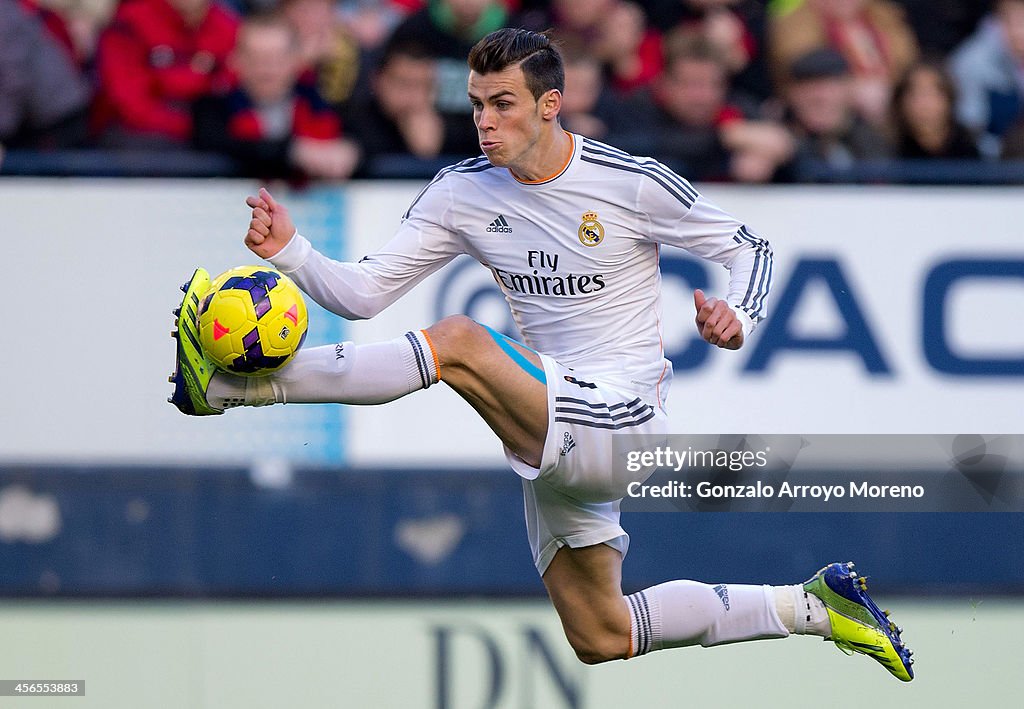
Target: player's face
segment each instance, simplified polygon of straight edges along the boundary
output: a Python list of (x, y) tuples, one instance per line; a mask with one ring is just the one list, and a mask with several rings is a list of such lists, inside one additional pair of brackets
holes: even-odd
[(468, 91), (481, 148), (492, 164), (501, 167), (515, 167), (529, 164), (544, 128), (543, 111), (544, 95), (538, 102), (527, 87), (522, 70), (516, 65), (502, 71), (486, 74), (470, 73)]

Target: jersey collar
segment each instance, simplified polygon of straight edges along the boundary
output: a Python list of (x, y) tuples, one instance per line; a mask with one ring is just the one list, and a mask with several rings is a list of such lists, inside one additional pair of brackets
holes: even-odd
[(564, 131), (569, 137), (571, 141), (571, 149), (568, 157), (565, 162), (554, 174), (534, 180), (524, 180), (519, 177), (509, 168), (509, 172), (514, 179), (520, 184), (533, 186), (545, 184), (556, 179), (565, 173), (571, 164), (576, 154), (577, 146), (577, 141), (574, 134)]

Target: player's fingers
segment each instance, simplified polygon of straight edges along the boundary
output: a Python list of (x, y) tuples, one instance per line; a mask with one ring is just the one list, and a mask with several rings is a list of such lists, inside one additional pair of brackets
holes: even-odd
[(721, 317), (719, 313), (712, 311), (707, 317), (703, 323), (701, 329), (701, 334), (703, 338), (709, 342), (711, 342), (715, 333), (715, 329)]
[(715, 326), (714, 329), (714, 334), (720, 339), (728, 339), (724, 337), (725, 331), (733, 325), (737, 320), (734, 313), (730, 309), (726, 308), (721, 311)]
[(739, 321), (735, 320), (722, 334), (718, 346), (727, 349), (738, 349), (742, 344), (742, 327)]
[(694, 302), (696, 311), (700, 311), (706, 300), (704, 292), (700, 289), (694, 289)]
[(259, 194), (260, 198), (265, 202), (269, 211), (273, 211), (277, 209), (278, 205), (272, 196), (266, 188), (260, 187)]
[(718, 341), (722, 339), (722, 334), (726, 328), (736, 320), (735, 314), (725, 301), (715, 299), (715, 302), (711, 313), (706, 320), (702, 331), (703, 337), (713, 344), (718, 344)]
[(266, 238), (261, 234), (250, 228), (245, 239), (245, 243), (249, 246), (257, 246), (263, 243)]
[(269, 227), (272, 225), (272, 219), (269, 213), (260, 207), (254, 207), (252, 213), (253, 219), (258, 221)]
[(711, 317), (715, 311), (716, 306), (719, 301), (715, 298), (708, 298), (703, 303), (697, 313), (696, 319), (699, 325), (705, 323), (709, 317)]
[(254, 231), (264, 236), (269, 235), (270, 227), (259, 220), (253, 219), (250, 223), (250, 230)]
[(721, 342), (727, 341), (730, 337), (729, 332), (733, 331), (733, 327), (736, 323), (735, 318), (726, 317), (722, 317), (716, 325), (713, 331), (713, 335)]
[(250, 208), (254, 208), (262, 205), (262, 201), (258, 196), (248, 195), (245, 200), (246, 205), (250, 207)]

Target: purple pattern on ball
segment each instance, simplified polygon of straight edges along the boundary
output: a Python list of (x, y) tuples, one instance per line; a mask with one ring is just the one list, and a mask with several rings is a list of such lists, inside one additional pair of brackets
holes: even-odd
[(261, 319), (272, 307), (269, 293), (278, 286), (279, 277), (277, 273), (269, 271), (257, 271), (247, 276), (232, 276), (224, 284), (220, 290), (243, 290), (249, 293), (257, 320)]

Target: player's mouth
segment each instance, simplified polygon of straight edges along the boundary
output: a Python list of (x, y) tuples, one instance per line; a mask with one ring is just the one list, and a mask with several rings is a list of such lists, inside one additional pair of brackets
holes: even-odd
[(500, 142), (487, 140), (488, 141), (480, 141), (480, 146), (483, 151), (486, 152), (493, 150), (500, 146), (501, 144)]

